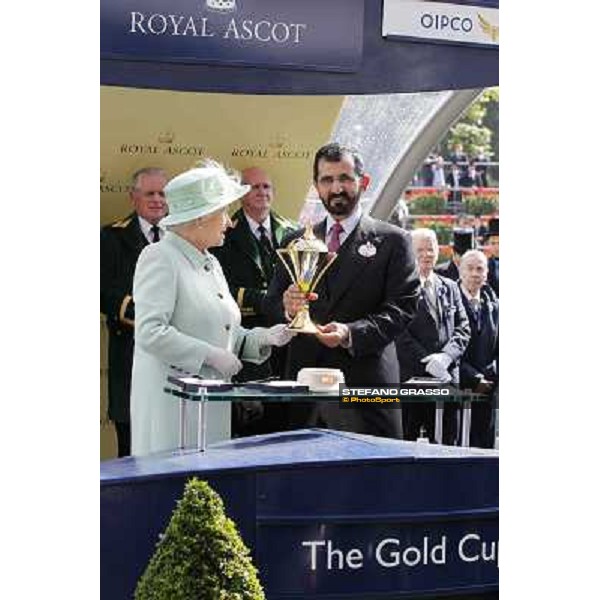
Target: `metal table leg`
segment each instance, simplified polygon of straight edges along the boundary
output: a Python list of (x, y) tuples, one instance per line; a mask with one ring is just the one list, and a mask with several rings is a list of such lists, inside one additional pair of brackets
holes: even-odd
[(463, 403), (462, 425), (461, 436), (461, 446), (465, 447), (469, 447), (470, 443), (471, 414), (471, 401), (466, 399)]
[(443, 432), (443, 417), (444, 403), (437, 400), (435, 408), (435, 431), (434, 436), (435, 440), (438, 444), (442, 444)]
[(179, 402), (179, 448), (184, 450), (185, 446), (185, 438), (186, 416), (186, 400), (182, 397), (180, 397)]
[(198, 391), (199, 398), (198, 403), (198, 421), (197, 444), (197, 448), (203, 453), (206, 449), (206, 425), (207, 417), (206, 419), (207, 397), (207, 388), (200, 388)]

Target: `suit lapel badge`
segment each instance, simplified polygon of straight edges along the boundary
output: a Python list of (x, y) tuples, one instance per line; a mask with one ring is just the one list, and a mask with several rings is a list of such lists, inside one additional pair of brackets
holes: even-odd
[(371, 258), (376, 255), (377, 251), (376, 247), (369, 241), (358, 247), (358, 253), (362, 256), (367, 258)]

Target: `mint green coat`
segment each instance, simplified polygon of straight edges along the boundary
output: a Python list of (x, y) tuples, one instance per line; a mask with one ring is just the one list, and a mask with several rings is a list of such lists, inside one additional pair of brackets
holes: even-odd
[[(204, 363), (210, 347), (225, 348), (237, 355), (246, 337), (242, 359), (259, 364), (270, 356), (270, 347), (264, 343), (265, 328), (243, 329), (240, 324), (241, 318), (239, 308), (232, 297), (218, 261), (208, 252), (202, 253), (184, 239), (172, 232), (167, 232), (163, 240), (145, 247), (138, 260), (133, 283), (133, 296), (136, 308), (135, 337), (131, 392), (132, 455), (139, 456), (154, 452), (177, 449), (179, 439), (179, 401), (163, 391), (169, 374), (178, 373), (171, 367), (176, 367), (205, 378), (222, 379), (223, 375)], [(207, 433), (208, 443), (228, 437), (229, 415), (229, 402), (219, 402), (209, 406)], [(211, 421), (218, 417), (213, 413), (220, 413), (221, 431), (217, 435), (211, 430)], [(191, 440), (196, 440), (196, 419), (192, 417), (188, 433)]]

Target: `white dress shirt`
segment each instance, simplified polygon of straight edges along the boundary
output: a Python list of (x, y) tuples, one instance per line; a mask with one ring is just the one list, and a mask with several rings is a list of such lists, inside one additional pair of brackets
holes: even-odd
[(247, 220), (251, 230), (256, 239), (260, 241), (261, 235), (259, 228), (261, 225), (264, 227), (266, 236), (267, 236), (269, 240), (273, 245), (270, 218), (270, 213), (262, 223), (259, 223), (253, 219), (244, 211), (244, 214)]
[[(339, 237), (341, 246), (356, 227), (362, 215), (362, 210), (358, 204), (356, 208), (346, 219), (339, 221), (343, 228), (343, 231), (341, 232)], [(325, 242), (328, 246), (332, 236), (332, 228), (336, 221), (329, 213), (326, 218), (326, 235)]]
[[(153, 225), (142, 217), (138, 215), (138, 219), (141, 230), (144, 235), (149, 243), (153, 243), (154, 239), (152, 229)], [(159, 236), (162, 241), (163, 236), (164, 238), (165, 231), (160, 225), (158, 225), (159, 229)]]
[(474, 295), (461, 283), (460, 282), (460, 287), (467, 299), (471, 302), (476, 301), (479, 305), (481, 302), (481, 296), (480, 289), (476, 291), (478, 292)]

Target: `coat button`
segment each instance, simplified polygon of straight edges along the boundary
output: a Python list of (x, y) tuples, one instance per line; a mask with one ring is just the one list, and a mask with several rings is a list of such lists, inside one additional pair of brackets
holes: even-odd
[(204, 266), (204, 270), (207, 272), (209, 272), (211, 269), (209, 264), (207, 264)]
[(231, 327), (228, 323), (226, 326), (225, 324), (225, 329), (226, 331), (230, 331)]
[(224, 297), (224, 295), (223, 294), (219, 292), (218, 294), (217, 294), (220, 299), (223, 299)]

